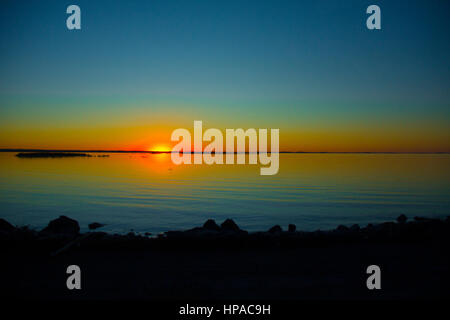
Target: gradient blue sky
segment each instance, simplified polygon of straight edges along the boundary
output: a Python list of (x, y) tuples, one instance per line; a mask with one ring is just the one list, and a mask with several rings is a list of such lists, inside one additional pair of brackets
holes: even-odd
[[(164, 132), (173, 127), (192, 126), (193, 120), (204, 120), (210, 127), (270, 127), (285, 132), (284, 149), (322, 151), (340, 143), (326, 141), (333, 137), (343, 139), (368, 134), (367, 150), (380, 151), (390, 136), (396, 144), (386, 144), (385, 150), (400, 151), (450, 151), (450, 82), (449, 1), (129, 1), (2, 1), (0, 15), (0, 147), (102, 147), (126, 148), (126, 140), (108, 141), (94, 137), (99, 129), (106, 136), (115, 130), (130, 139), (159, 127)], [(370, 31), (365, 27), (366, 9), (369, 4), (379, 4), (382, 14), (382, 30)], [(66, 7), (71, 4), (80, 5), (82, 13), (82, 31), (69, 31), (66, 27)], [(364, 147), (364, 141), (349, 142), (341, 147), (353, 152)], [(77, 134), (83, 137), (77, 143), (73, 136)], [(52, 135), (60, 136), (53, 143)]]

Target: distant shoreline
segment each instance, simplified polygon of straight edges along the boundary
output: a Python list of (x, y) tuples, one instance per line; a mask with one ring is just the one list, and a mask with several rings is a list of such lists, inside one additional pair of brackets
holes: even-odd
[(21, 152), (16, 154), (16, 157), (23, 158), (54, 158), (73, 157), (91, 157), (93, 156), (87, 153), (64, 152)]
[[(32, 152), (55, 153), (127, 153), (150, 154), (169, 154), (173, 151), (154, 151), (132, 150), (85, 150), (71, 149), (67, 150), (61, 149), (0, 149), (0, 152)], [(413, 152), (415, 151), (407, 152), (392, 152), (388, 151), (378, 152), (367, 151), (355, 152), (344, 152), (316, 151), (312, 152), (300, 151), (280, 151), (277, 153), (284, 154), (450, 154), (450, 152)], [(202, 152), (190, 152), (191, 154), (200, 153)], [(234, 152), (234, 154), (243, 153), (243, 152)], [(245, 154), (254, 153), (252, 152), (244, 152)], [(227, 152), (223, 152), (224, 154)]]

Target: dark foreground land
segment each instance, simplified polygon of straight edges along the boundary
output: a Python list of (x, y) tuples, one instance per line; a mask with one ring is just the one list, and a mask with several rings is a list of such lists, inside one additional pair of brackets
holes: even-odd
[[(283, 231), (277, 226), (266, 232), (248, 233), (242, 230), (230, 219), (219, 226), (209, 219), (203, 227), (181, 232), (169, 232), (156, 238), (134, 235), (113, 235), (100, 232), (79, 233), (78, 223), (66, 217), (61, 217), (49, 223), (48, 227), (39, 232), (13, 226), (0, 218), (1, 273), (0, 277), (1, 299), (71, 300), (80, 299), (196, 300), (243, 299), (259, 300), (374, 299), (441, 299), (450, 297), (449, 255), (450, 221), (419, 218), (409, 222), (402, 216), (397, 221), (360, 228), (356, 225), (349, 228), (342, 226), (330, 231), (298, 232), (290, 225), (290, 231)], [(82, 289), (69, 291), (66, 286), (66, 267), (74, 264), (80, 266), (82, 274)], [(366, 268), (374, 264), (381, 268), (381, 290), (368, 290), (366, 286)], [(102, 227), (95, 223), (91, 228)]]

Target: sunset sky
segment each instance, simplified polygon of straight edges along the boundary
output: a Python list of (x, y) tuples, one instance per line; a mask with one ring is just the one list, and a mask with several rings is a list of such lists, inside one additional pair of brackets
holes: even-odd
[[(2, 1), (0, 16), (0, 148), (152, 150), (171, 146), (170, 137), (172, 130), (180, 127), (192, 129), (194, 120), (202, 120), (204, 128), (280, 128), (280, 151), (389, 151), (450, 152), (450, 80), (449, 1), (238, 1), (47, 1)], [(365, 26), (367, 6), (376, 3), (381, 7), (382, 30), (370, 31)], [(66, 29), (66, 7), (71, 4), (80, 5), (82, 15), (80, 32)]]

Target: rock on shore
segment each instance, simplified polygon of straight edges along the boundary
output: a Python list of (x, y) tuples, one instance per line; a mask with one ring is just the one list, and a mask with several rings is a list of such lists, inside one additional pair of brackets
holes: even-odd
[[(134, 249), (153, 247), (168, 248), (207, 248), (230, 247), (238, 249), (248, 247), (289, 247), (328, 246), (337, 244), (386, 243), (421, 243), (429, 241), (436, 242), (443, 241), (448, 243), (450, 238), (450, 219), (441, 220), (417, 217), (407, 223), (403, 217), (399, 217), (398, 222), (387, 222), (375, 225), (370, 224), (363, 228), (356, 224), (349, 227), (342, 225), (333, 230), (308, 232), (302, 231), (296, 231), (295, 225), (289, 225), (287, 231), (283, 230), (281, 226), (276, 225), (267, 231), (255, 232), (250, 233), (242, 229), (231, 219), (226, 219), (220, 226), (212, 219), (207, 220), (202, 227), (198, 227), (184, 231), (169, 231), (154, 237), (145, 236), (131, 232), (126, 235), (109, 234), (104, 232), (88, 232), (81, 235), (78, 222), (65, 216), (61, 216), (51, 221), (48, 226), (39, 232), (23, 227), (19, 228), (12, 225), (4, 219), (0, 219), (0, 246), (8, 250), (14, 250), (19, 248), (33, 250), (57, 250), (72, 242), (76, 242), (76, 248), (108, 248), (114, 250), (123, 248)], [(96, 227), (101, 224), (97, 222)]]
[(48, 226), (41, 231), (41, 234), (48, 235), (61, 235), (74, 236), (78, 234), (80, 230), (79, 225), (77, 221), (72, 219), (65, 216), (61, 216), (56, 219), (49, 222)]

